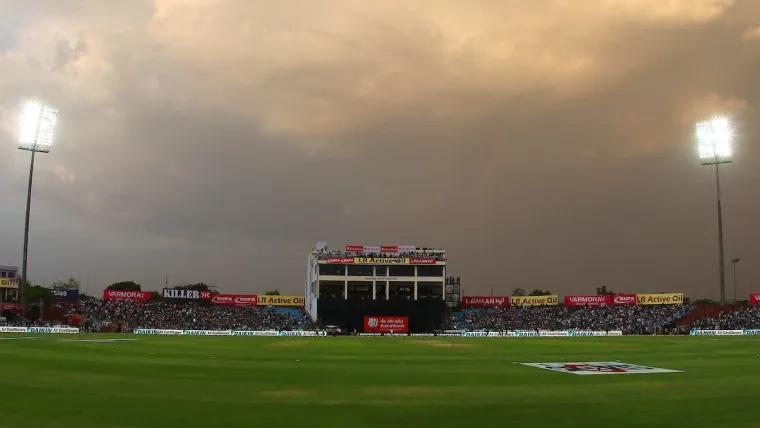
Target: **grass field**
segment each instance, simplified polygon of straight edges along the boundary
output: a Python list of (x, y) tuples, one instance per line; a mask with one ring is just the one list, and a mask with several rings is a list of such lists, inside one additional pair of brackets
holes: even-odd
[[(760, 428), (760, 416), (756, 407), (760, 393), (760, 338), (748, 337), (709, 338), (701, 337), (530, 338), (457, 339), (453, 348), (450, 340), (405, 338), (310, 338), (114, 336), (138, 341), (110, 343), (63, 342), (64, 336), (41, 336), (36, 340), (0, 340), (1, 377), (0, 427), (155, 427), (170, 428), (261, 426), (266, 427), (367, 427), (390, 428), (533, 426), (538, 427), (703, 427)], [(525, 367), (514, 362), (617, 361), (680, 370), (685, 373), (581, 376)], [(99, 339), (107, 336), (73, 335), (64, 339)]]

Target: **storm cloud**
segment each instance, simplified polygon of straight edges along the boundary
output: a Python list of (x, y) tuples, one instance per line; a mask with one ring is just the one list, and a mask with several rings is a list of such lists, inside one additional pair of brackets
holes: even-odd
[(204, 281), (230, 292), (302, 292), (307, 253), (321, 239), (337, 247), (349, 244), (442, 246), (449, 251), (450, 273), (461, 276), (466, 294), (508, 294), (514, 287), (548, 289), (563, 294), (588, 294), (601, 285), (620, 292), (684, 291), (693, 297), (717, 297), (718, 275), (714, 172), (699, 165), (694, 148), (693, 123), (716, 114), (730, 115), (737, 127), (735, 162), (722, 168), (727, 258), (740, 257), (738, 297), (747, 296), (755, 276), (760, 287), (758, 228), (760, 165), (758, 104), (760, 100), (760, 3), (749, 0), (645, 0), (363, 1), (145, 0), (122, 2), (87, 0), (0, 0), (0, 221), (0, 264), (20, 264), (29, 153), (15, 150), (15, 131), (21, 104), (31, 96), (56, 106), (61, 112), (58, 144), (37, 162), (30, 248), (30, 278), (39, 284), (73, 276), (89, 284), (91, 294), (118, 280), (134, 280), (153, 290), (162, 287), (167, 274), (171, 284)]

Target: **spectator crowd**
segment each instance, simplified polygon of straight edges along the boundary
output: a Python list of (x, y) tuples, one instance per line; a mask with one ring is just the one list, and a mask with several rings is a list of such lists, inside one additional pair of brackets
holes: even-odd
[(484, 330), (494, 331), (511, 330), (589, 330), (600, 331), (619, 330), (627, 334), (655, 334), (662, 328), (670, 326), (689, 311), (692, 307), (679, 305), (659, 305), (657, 306), (598, 306), (576, 307), (555, 306), (539, 307), (516, 307), (485, 309), (471, 309), (452, 315), (451, 328), (471, 331)]
[(731, 330), (754, 329), (760, 329), (760, 306), (755, 306), (751, 307), (740, 307), (732, 311), (725, 311), (720, 313), (716, 319), (710, 318), (703, 318), (694, 323), (694, 329), (709, 330)]
[(297, 330), (308, 330), (316, 328), (303, 310), (255, 306), (221, 306), (193, 304), (175, 304), (160, 302), (143, 302), (131, 300), (91, 300), (59, 305), (58, 311), (67, 314), (81, 316), (97, 324), (119, 324), (124, 331), (139, 328), (164, 329), (220, 330), (276, 330), (280, 331)]
[[(118, 329), (112, 331), (130, 331), (135, 328), (158, 329), (217, 330), (275, 330), (279, 331), (300, 330), (313, 330), (317, 328), (303, 309), (254, 306), (222, 306), (194, 303), (179, 304), (160, 302), (145, 302), (130, 300), (88, 300), (75, 302), (62, 302), (57, 304), (57, 309), (60, 314), (79, 316), (87, 321), (83, 326), (89, 331), (109, 331), (103, 326)], [(650, 306), (597, 306), (575, 307), (558, 306), (528, 307), (511, 306), (507, 308), (467, 309), (452, 313), (447, 329), (469, 331), (552, 330), (621, 331), (625, 334), (649, 335), (674, 330), (677, 321), (693, 308), (687, 305), (654, 305)], [(697, 321), (692, 328), (714, 330), (760, 329), (760, 306), (742, 307), (720, 313), (717, 318), (705, 318)], [(22, 322), (18, 320), (0, 321), (0, 325), (46, 326), (51, 322), (37, 321)]]

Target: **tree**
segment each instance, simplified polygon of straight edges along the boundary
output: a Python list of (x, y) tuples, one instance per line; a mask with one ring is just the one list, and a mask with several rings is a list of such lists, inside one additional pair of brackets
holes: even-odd
[(538, 296), (551, 295), (551, 292), (547, 290), (547, 291), (539, 289), (534, 289), (534, 290), (530, 292), (529, 296)]
[(52, 290), (48, 288), (36, 285), (30, 285), (26, 283), (21, 284), (23, 285), (19, 285), (24, 287), (24, 300), (27, 302), (36, 302), (42, 299), (46, 303), (51, 303), (55, 301), (55, 298), (52, 293)]
[(274, 290), (269, 290), (265, 292), (265, 295), (278, 296), (280, 295), (280, 293), (278, 289), (272, 289)]
[(214, 287), (201, 282), (202, 283), (186, 284), (173, 287), (173, 289), (180, 290), (208, 291), (215, 292)]
[(119, 282), (109, 285), (105, 290), (110, 290), (133, 291), (141, 291), (141, 286), (133, 281), (123, 281)]
[(525, 296), (526, 294), (525, 290), (521, 288), (515, 288), (514, 290), (513, 288), (512, 295), (515, 296)]
[(150, 294), (150, 300), (153, 301), (161, 301), (163, 300), (163, 296), (159, 292), (155, 291), (151, 291)]
[(97, 299), (93, 296), (89, 295), (85, 293), (80, 293), (79, 296), (79, 300), (87, 301), (88, 300), (95, 300)]
[(56, 281), (50, 285), (50, 290), (80, 290), (81, 284), (76, 278), (70, 278), (66, 281)]
[(608, 290), (606, 286), (601, 286), (603, 287), (597, 287), (596, 290), (596, 294), (599, 295), (614, 295), (615, 293), (614, 291)]

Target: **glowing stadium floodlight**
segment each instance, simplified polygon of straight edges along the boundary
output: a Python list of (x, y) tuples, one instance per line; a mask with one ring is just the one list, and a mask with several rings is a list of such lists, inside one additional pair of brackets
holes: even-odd
[(721, 304), (725, 304), (725, 266), (722, 209), (719, 164), (732, 163), (732, 150), (731, 145), (733, 134), (729, 119), (725, 117), (716, 117), (707, 121), (696, 123), (696, 138), (700, 160), (703, 165), (715, 165), (715, 170), (717, 197), (717, 209), (719, 248), (719, 266), (720, 296)]
[(703, 165), (708, 165), (732, 162), (732, 147), (731, 149), (732, 131), (730, 125), (730, 121), (724, 117), (717, 117), (710, 120), (697, 123), (696, 128), (696, 134), (699, 156)]
[(20, 292), (23, 317), (26, 313), (26, 304), (24, 292), (25, 284), (28, 284), (27, 278), (28, 258), (28, 247), (31, 201), (35, 157), (35, 153), (49, 153), (54, 141), (58, 115), (58, 110), (35, 101), (30, 101), (25, 105), (20, 125), (18, 139), (18, 149), (31, 151), (31, 159), (28, 186), (25, 223), (23, 257), (22, 276), (23, 282), (20, 286)]
[(58, 112), (56, 109), (46, 106), (34, 101), (31, 101), (26, 104), (21, 121), (18, 140), (18, 148), (24, 150), (36, 152), (48, 153), (54, 141)]

